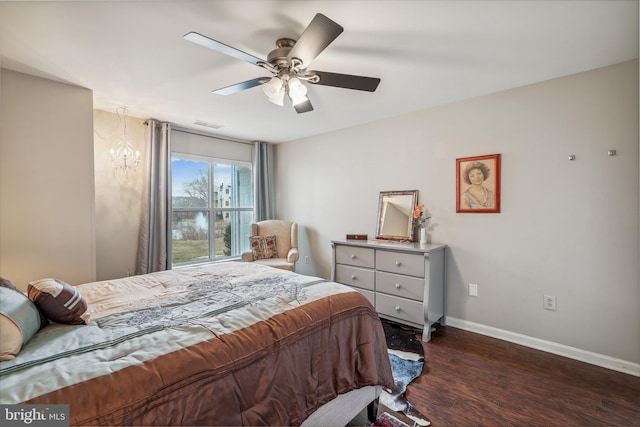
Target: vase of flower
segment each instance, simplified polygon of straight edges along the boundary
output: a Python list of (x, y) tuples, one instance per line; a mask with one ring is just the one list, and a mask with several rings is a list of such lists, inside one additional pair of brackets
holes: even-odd
[(422, 226), (420, 229), (420, 238), (419, 243), (422, 244), (426, 244), (427, 242), (427, 235), (426, 230), (427, 232), (426, 226)]
[(413, 226), (419, 230), (419, 244), (427, 244), (427, 229), (428, 221), (431, 217), (431, 215), (426, 213), (424, 209), (424, 205), (420, 204), (414, 208), (413, 215)]

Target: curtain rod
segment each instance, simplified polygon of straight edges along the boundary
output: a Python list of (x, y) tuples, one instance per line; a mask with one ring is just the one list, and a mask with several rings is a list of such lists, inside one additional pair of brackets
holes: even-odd
[[(257, 141), (247, 141), (218, 136), (218, 135), (207, 133), (203, 131), (198, 131), (181, 126), (173, 123), (166, 122), (170, 124), (170, 129), (185, 133), (214, 138), (225, 141), (232, 142), (254, 146)], [(143, 122), (144, 125), (148, 125), (150, 119), (148, 119)]]
[(225, 141), (251, 145), (251, 146), (255, 145), (255, 142), (240, 140), (223, 137), (214, 134), (210, 134), (205, 132), (196, 131), (191, 129), (185, 128), (178, 125), (171, 124), (171, 130), (173, 130), (185, 133), (214, 138)]
[[(189, 133), (193, 135), (197, 135), (204, 136), (211, 138), (215, 138), (224, 141), (233, 142), (237, 142), (238, 144), (255, 145), (255, 143), (261, 141), (246, 141), (239, 139), (234, 139), (228, 138), (210, 133), (195, 130), (191, 129), (169, 122), (164, 122), (171, 125), (171, 130), (173, 130), (184, 133)], [(147, 126), (149, 125), (149, 120), (157, 120), (155, 119), (148, 119), (141, 123)]]

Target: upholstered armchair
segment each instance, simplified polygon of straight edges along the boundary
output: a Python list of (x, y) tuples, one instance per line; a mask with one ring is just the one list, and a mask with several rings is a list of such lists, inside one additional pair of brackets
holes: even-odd
[(295, 263), (299, 259), (298, 242), (298, 228), (297, 223), (283, 220), (268, 220), (251, 224), (251, 234), (250, 239), (251, 251), (242, 253), (242, 261), (255, 262), (277, 268), (294, 271)]

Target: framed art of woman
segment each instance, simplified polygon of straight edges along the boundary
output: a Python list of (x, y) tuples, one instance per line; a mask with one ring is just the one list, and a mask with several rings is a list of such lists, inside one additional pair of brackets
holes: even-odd
[(477, 213), (500, 213), (500, 154), (492, 154), (494, 155), (476, 156), (456, 159), (456, 181), (457, 187), (456, 208), (456, 212)]

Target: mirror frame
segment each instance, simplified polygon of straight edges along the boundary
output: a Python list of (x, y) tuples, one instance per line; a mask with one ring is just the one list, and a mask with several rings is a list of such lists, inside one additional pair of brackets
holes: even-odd
[[(378, 206), (378, 215), (376, 235), (376, 239), (387, 240), (393, 240), (414, 241), (413, 224), (413, 210), (415, 209), (418, 199), (418, 190), (407, 190), (405, 191), (384, 191), (380, 192)], [(409, 215), (409, 219), (406, 226), (406, 234), (399, 234), (391, 235), (382, 233), (383, 229), (384, 211), (386, 199), (394, 196), (410, 196)]]

